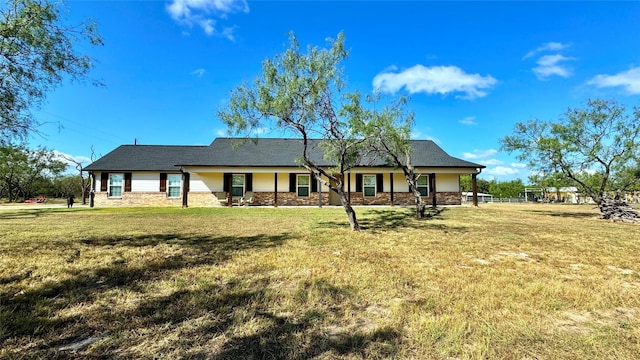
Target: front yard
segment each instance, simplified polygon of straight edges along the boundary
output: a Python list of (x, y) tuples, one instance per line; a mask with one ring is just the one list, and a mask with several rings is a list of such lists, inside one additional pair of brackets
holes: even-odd
[(399, 208), (356, 208), (364, 232), (351, 233), (341, 208), (95, 209), (2, 209), (0, 218), (0, 358), (51, 358), (82, 357), (254, 359), (367, 358), (464, 359), (470, 358), (537, 359), (635, 359), (640, 352), (640, 278), (638, 225), (602, 221), (594, 207), (546, 204), (486, 204), (479, 208), (449, 207), (427, 220), (415, 221), (410, 210)]

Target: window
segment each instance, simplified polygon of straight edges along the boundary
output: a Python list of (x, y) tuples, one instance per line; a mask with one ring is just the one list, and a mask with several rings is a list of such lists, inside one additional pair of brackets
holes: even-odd
[(308, 197), (310, 194), (310, 175), (297, 175), (297, 196), (302, 197)]
[(242, 197), (244, 196), (244, 192), (245, 176), (241, 174), (242, 175), (234, 175), (236, 174), (232, 175), (232, 196), (237, 197)]
[(418, 190), (422, 196), (427, 196), (428, 194), (428, 177), (426, 176), (420, 176), (417, 180), (417, 188)]
[(365, 197), (375, 197), (376, 195), (376, 176), (374, 175), (363, 175), (363, 193)]
[(167, 178), (168, 186), (168, 197), (179, 197), (180, 195), (181, 175), (179, 174), (169, 174)]
[(124, 175), (122, 174), (116, 174), (112, 173), (110, 174), (109, 175), (109, 191), (108, 195), (111, 197), (120, 197), (122, 196), (122, 192)]

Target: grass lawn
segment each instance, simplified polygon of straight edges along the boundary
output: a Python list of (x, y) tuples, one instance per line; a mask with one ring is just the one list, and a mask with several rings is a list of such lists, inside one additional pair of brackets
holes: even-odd
[(386, 358), (435, 359), (637, 359), (640, 353), (640, 225), (603, 221), (592, 206), (490, 204), (476, 208), (462, 207), (446, 208), (427, 220), (415, 221), (410, 210), (399, 208), (356, 208), (364, 232), (350, 232), (342, 208), (92, 209), (0, 209), (0, 358), (93, 358), (326, 359)]

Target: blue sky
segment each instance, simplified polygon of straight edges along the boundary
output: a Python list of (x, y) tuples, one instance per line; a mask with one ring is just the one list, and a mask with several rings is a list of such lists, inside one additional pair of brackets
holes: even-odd
[(378, 88), (388, 94), (411, 95), (410, 108), (416, 113), (415, 139), (432, 139), (451, 155), (486, 165), (481, 177), (503, 181), (519, 178), (526, 182), (529, 170), (511, 154), (499, 152), (499, 139), (511, 133), (515, 123), (529, 119), (556, 120), (570, 107), (582, 107), (589, 98), (615, 99), (632, 109), (640, 98), (640, 2), (542, 2), (320, 1), (281, 1), (175, 0), (167, 1), (67, 1), (69, 24), (90, 17), (97, 22), (105, 44), (101, 48), (80, 47), (98, 61), (90, 76), (107, 84), (104, 88), (78, 83), (66, 83), (48, 95), (46, 104), (34, 114), (45, 124), (40, 130), (46, 135), (32, 137), (31, 146), (43, 146), (88, 162), (92, 148), (98, 158), (122, 144), (140, 144), (205, 145), (226, 132), (215, 113), (224, 105), (232, 88), (259, 75), (262, 61), (288, 48), (288, 31), (294, 31), (302, 45), (326, 46), (325, 38), (334, 38), (342, 30), (351, 55), (344, 64), (349, 88), (366, 93)]

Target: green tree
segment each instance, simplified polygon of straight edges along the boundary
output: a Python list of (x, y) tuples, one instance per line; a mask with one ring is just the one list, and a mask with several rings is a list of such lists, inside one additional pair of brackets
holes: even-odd
[(43, 182), (49, 182), (59, 174), (65, 170), (67, 165), (63, 162), (57, 159), (56, 154), (52, 151), (42, 148), (31, 150), (23, 146), (8, 145), (0, 147), (0, 193), (2, 197), (6, 197), (10, 201), (16, 201), (20, 199), (26, 199), (38, 194), (33, 193), (37, 188), (43, 186)]
[(62, 16), (63, 10), (60, 3), (47, 0), (9, 0), (0, 7), (0, 142), (6, 143), (16, 138), (22, 138), (30, 132), (37, 131), (38, 123), (29, 110), (42, 104), (47, 92), (59, 85), (66, 76), (76, 80), (87, 80), (86, 75), (92, 67), (92, 58), (81, 54), (78, 48), (78, 44), (86, 41), (93, 45), (101, 45), (102, 41), (93, 22), (88, 20), (76, 26), (65, 26)]
[[(402, 170), (410, 191), (414, 195), (417, 218), (424, 218), (427, 205), (422, 199), (422, 195), (418, 188), (418, 178), (423, 175), (415, 172), (411, 159), (410, 135), (414, 120), (414, 113), (406, 110), (407, 98), (401, 97), (378, 110), (378, 106), (373, 106), (373, 110), (365, 110), (362, 123), (355, 123), (356, 131), (360, 133), (363, 138), (367, 139), (376, 156), (385, 158), (387, 163)], [(378, 94), (368, 98), (369, 102), (377, 103), (380, 99)]]
[[(639, 158), (640, 110), (636, 107), (630, 115), (623, 105), (613, 100), (589, 100), (585, 108), (568, 109), (564, 117), (555, 122), (535, 120), (515, 124), (514, 134), (501, 139), (502, 149), (511, 152), (519, 152), (518, 158), (522, 161), (528, 161), (530, 166), (544, 174), (561, 173), (568, 179), (572, 180), (581, 191), (592, 198), (597, 204), (601, 204), (610, 180), (618, 174), (631, 174), (618, 190), (623, 190), (638, 181)], [(583, 174), (594, 173), (601, 174), (600, 181), (595, 184), (584, 180)]]
[[(461, 192), (472, 192), (472, 175), (460, 175), (460, 188)], [(482, 193), (491, 194), (490, 189), (491, 185), (490, 181), (485, 179), (477, 178), (477, 189), (478, 193)], [(497, 194), (492, 194), (495, 195)]]
[[(246, 139), (255, 138), (263, 128), (276, 128), (300, 138), (303, 146), (300, 162), (315, 178), (339, 196), (348, 218), (352, 230), (360, 230), (355, 212), (344, 189), (345, 173), (357, 165), (366, 151), (364, 144), (365, 140), (357, 137), (353, 130), (353, 121), (362, 121), (363, 110), (360, 104), (360, 95), (356, 93), (347, 93), (341, 77), (343, 72), (340, 64), (347, 58), (348, 52), (344, 46), (344, 34), (340, 33), (336, 40), (329, 40), (329, 48), (308, 47), (306, 53), (302, 52), (295, 35), (290, 33), (290, 47), (284, 52), (262, 62), (262, 74), (256, 78), (251, 85), (246, 83), (232, 90), (227, 108), (218, 112), (218, 116), (228, 127), (230, 133), (237, 135), (242, 134)], [(310, 157), (310, 139), (319, 138), (327, 160), (333, 164), (333, 169), (327, 169), (320, 166), (317, 159)]]

